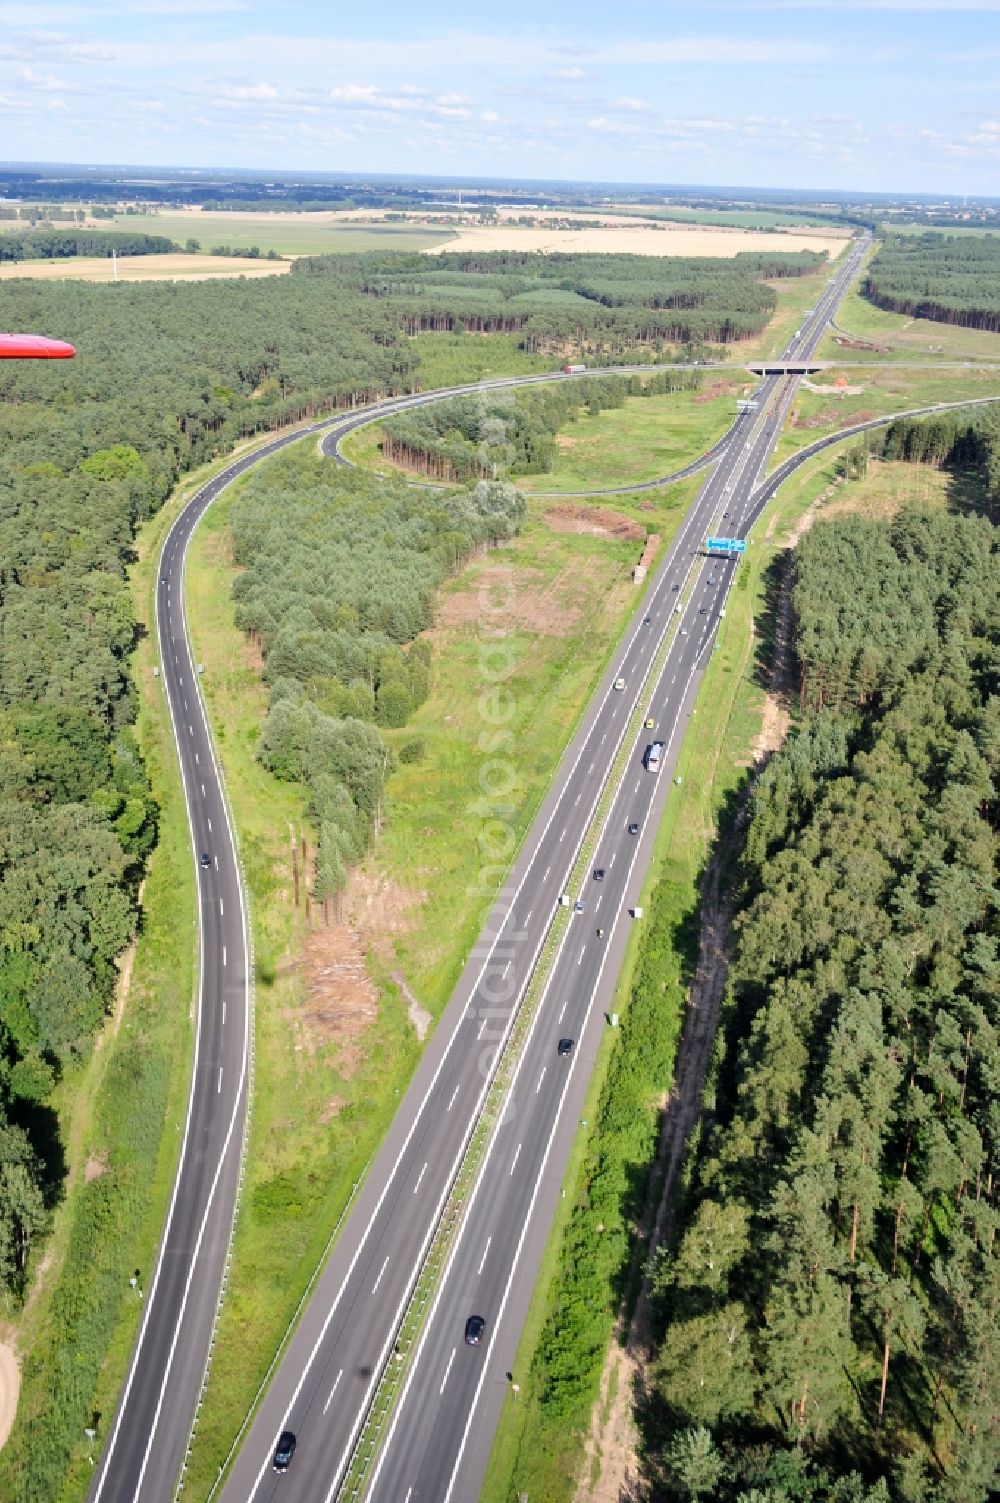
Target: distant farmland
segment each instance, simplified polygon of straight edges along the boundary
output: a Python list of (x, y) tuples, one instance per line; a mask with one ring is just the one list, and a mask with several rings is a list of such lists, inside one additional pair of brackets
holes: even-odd
[(297, 256), (382, 250), (423, 250), (442, 245), (453, 237), (449, 229), (399, 224), (355, 224), (329, 212), (303, 213), (255, 213), (250, 211), (173, 213), (116, 216), (115, 225), (168, 236), (183, 246), (191, 237), (198, 240), (203, 253), (217, 246), (249, 248), (256, 245), (263, 254), (273, 249), (278, 255)]
[(116, 266), (110, 257), (65, 257), (0, 263), (0, 280), (24, 278), (51, 280), (70, 279), (96, 282), (174, 280), (201, 280), (225, 278), (269, 276), (289, 272), (291, 261), (241, 258), (178, 253), (118, 257)]

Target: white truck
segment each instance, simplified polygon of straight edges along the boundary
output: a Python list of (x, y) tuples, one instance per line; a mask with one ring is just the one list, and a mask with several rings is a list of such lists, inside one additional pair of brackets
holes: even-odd
[(644, 756), (644, 765), (647, 770), (655, 773), (659, 770), (665, 748), (663, 741), (653, 741), (646, 749)]

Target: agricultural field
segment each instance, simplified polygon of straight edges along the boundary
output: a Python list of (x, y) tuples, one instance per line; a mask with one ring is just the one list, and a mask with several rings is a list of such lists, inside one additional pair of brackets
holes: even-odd
[(578, 229), (528, 228), (510, 224), (460, 227), (450, 243), (430, 249), (430, 254), (451, 251), (519, 251), (647, 255), (651, 256), (732, 257), (744, 251), (793, 252), (803, 250), (826, 253), (835, 261), (849, 240), (835, 233), (797, 231), (776, 235), (721, 226), (715, 228), (661, 224), (626, 227), (596, 226)]
[(52, 260), (37, 259), (0, 263), (0, 280), (33, 279), (46, 281), (75, 280), (96, 283), (113, 282), (192, 281), (245, 277), (258, 278), (288, 273), (292, 264), (287, 261), (175, 253), (159, 255), (121, 256), (114, 261), (109, 257), (63, 257)]
[(114, 225), (169, 236), (182, 245), (192, 238), (199, 241), (203, 256), (215, 246), (238, 247), (257, 246), (263, 255), (272, 250), (278, 255), (290, 257), (368, 251), (408, 251), (450, 246), (453, 238), (449, 230), (414, 224), (384, 223), (358, 223), (335, 211), (308, 213), (253, 213), (249, 211), (185, 212), (117, 216)]
[(897, 222), (893, 219), (888, 226), (893, 234), (910, 235), (923, 235), (929, 233), (940, 233), (948, 236), (969, 237), (1000, 234), (1000, 226), (974, 225), (967, 226), (957, 225), (942, 226), (916, 222)]
[[(740, 209), (718, 209), (677, 206), (638, 205), (618, 207), (620, 213), (641, 215), (652, 219), (708, 226), (721, 226), (752, 229), (790, 229), (798, 231), (813, 228), (825, 234), (832, 233), (830, 224), (812, 217), (804, 211), (766, 209), (762, 208)], [(849, 236), (852, 228), (848, 224), (842, 233)]]

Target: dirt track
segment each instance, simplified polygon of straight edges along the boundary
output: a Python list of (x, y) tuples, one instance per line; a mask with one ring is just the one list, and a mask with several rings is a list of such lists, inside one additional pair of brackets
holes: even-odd
[(17, 1359), (11, 1347), (0, 1342), (0, 1449), (4, 1446), (12, 1427), (16, 1412), (20, 1385), (20, 1371)]

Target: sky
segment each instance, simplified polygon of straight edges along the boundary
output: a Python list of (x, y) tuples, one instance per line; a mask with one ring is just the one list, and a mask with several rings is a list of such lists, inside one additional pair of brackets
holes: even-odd
[(334, 0), (96, 0), (92, 3), (0, 2), (0, 157), (6, 160), (436, 175), (964, 194), (1000, 196), (1000, 0), (534, 0), (481, 5), (390, 0), (368, 5)]

